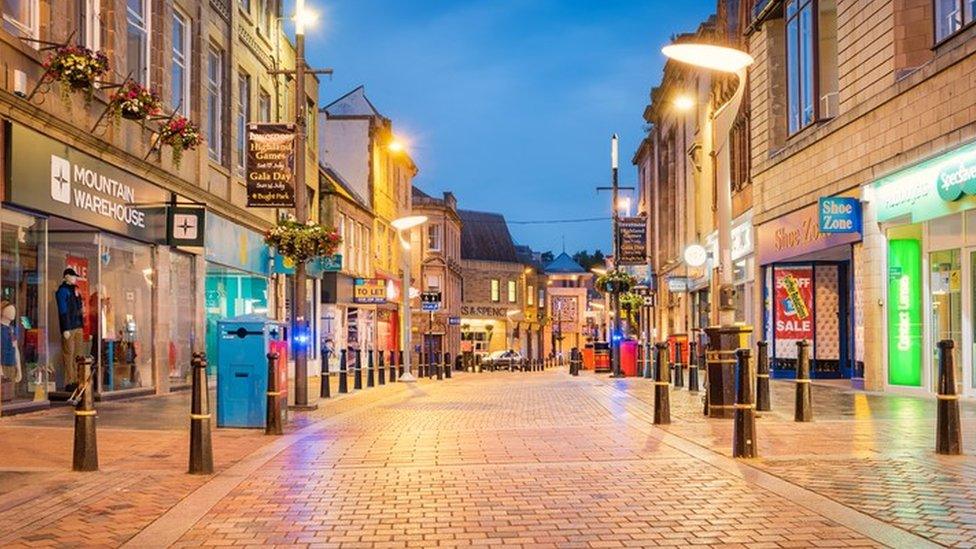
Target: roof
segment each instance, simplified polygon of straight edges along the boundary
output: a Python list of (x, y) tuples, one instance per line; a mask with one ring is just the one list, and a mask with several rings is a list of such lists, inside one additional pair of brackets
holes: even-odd
[(370, 203), (351, 188), (347, 182), (342, 177), (331, 165), (320, 163), (320, 172), (323, 178), (320, 178), (320, 190), (324, 192), (333, 192), (342, 196), (348, 200), (354, 202), (363, 207), (369, 209)]
[(583, 267), (564, 251), (551, 262), (544, 267), (545, 274), (583, 274), (588, 272)]
[(332, 116), (359, 116), (380, 117), (382, 116), (365, 95), (365, 87), (361, 85), (322, 108), (321, 110)]
[(506, 222), (504, 216), (500, 214), (467, 210), (458, 210), (463, 224), (461, 234), (461, 259), (519, 263), (514, 244)]

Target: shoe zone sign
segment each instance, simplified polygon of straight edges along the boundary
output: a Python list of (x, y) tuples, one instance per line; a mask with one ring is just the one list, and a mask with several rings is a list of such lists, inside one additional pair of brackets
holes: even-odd
[(819, 229), (821, 233), (861, 233), (862, 227), (862, 213), (861, 204), (858, 198), (838, 196), (832, 197), (823, 197), (819, 199), (818, 207)]

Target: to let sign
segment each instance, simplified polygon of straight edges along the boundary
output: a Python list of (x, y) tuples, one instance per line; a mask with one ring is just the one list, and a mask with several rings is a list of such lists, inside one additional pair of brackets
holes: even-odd
[(386, 303), (387, 290), (385, 281), (382, 279), (369, 279), (357, 278), (354, 282), (354, 289), (353, 302), (367, 304), (381, 304)]
[(247, 207), (290, 208), (295, 206), (295, 183), (294, 179), (295, 157), (294, 147), (295, 129), (291, 124), (257, 124), (248, 124), (247, 162), (246, 179)]
[(862, 228), (861, 202), (856, 198), (850, 197), (821, 197), (818, 204), (819, 218), (819, 230), (823, 233), (860, 233)]

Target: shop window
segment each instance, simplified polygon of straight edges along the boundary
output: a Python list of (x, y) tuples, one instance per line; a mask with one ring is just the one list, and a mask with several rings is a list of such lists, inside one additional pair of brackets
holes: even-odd
[(127, 0), (126, 19), (127, 23), (126, 30), (126, 68), (130, 77), (145, 86), (149, 86), (150, 26), (150, 5), (149, 0)]
[[(205, 316), (207, 328), (206, 337), (207, 356), (215, 357), (218, 343), (217, 321), (224, 318), (231, 318), (246, 314), (268, 314), (268, 278), (213, 264), (208, 264), (205, 282)], [(209, 364), (214, 367), (214, 361)]]
[(191, 34), (190, 19), (175, 8), (173, 12), (172, 43), (171, 92), (170, 103), (173, 108), (178, 108), (181, 115), (188, 116), (190, 111), (190, 88), (189, 67), (191, 56)]
[(170, 261), (169, 286), (169, 337), (167, 351), (168, 375), (173, 386), (192, 382), (190, 366), (195, 343), (195, 315), (190, 313), (197, 310), (195, 256), (173, 251)]
[(936, 37), (936, 42), (940, 42), (954, 34), (973, 21), (974, 17), (974, 2), (971, 0), (934, 0)]
[(4, 0), (3, 5), (3, 26), (5, 30), (16, 36), (31, 38), (37, 38), (38, 16), (38, 0)]
[(961, 250), (955, 249), (929, 253), (929, 290), (931, 297), (930, 326), (933, 373), (932, 386), (937, 387), (937, 378), (938, 350), (937, 343), (942, 340), (952, 340), (955, 344), (952, 352), (956, 371), (956, 382), (960, 385), (963, 379), (961, 354), (962, 348), (962, 315)]

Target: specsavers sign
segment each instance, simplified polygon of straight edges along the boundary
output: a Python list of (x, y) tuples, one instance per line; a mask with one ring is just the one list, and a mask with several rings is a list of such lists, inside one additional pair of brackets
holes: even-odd
[(878, 181), (872, 185), (872, 200), (876, 203), (878, 221), (883, 222), (907, 215), (916, 223), (954, 213), (976, 208), (976, 144), (975, 142), (893, 174)]
[(9, 202), (39, 211), (56, 215), (145, 241), (158, 241), (166, 235), (158, 233), (166, 227), (165, 219), (151, 219), (155, 216), (165, 216), (165, 209), (161, 208), (170, 195), (166, 191), (132, 174), (20, 125), (13, 124), (10, 128), (9, 176), (6, 182), (6, 198)]

